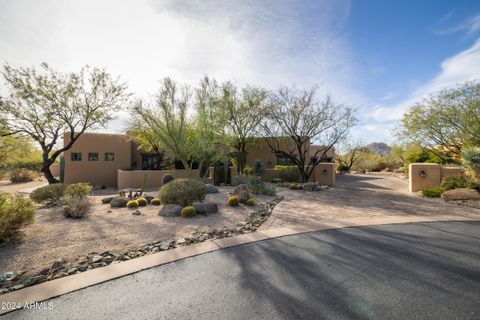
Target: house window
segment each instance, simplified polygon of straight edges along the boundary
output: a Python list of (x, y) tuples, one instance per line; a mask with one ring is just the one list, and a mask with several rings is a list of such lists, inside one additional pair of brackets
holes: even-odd
[(89, 153), (88, 156), (88, 161), (98, 161), (99, 159), (99, 154), (97, 153)]
[(277, 165), (288, 166), (293, 164), (290, 158), (287, 157), (282, 155), (277, 155)]
[(71, 161), (82, 161), (82, 153), (71, 153)]
[(141, 169), (144, 170), (159, 170), (160, 168), (162, 158), (157, 154), (149, 153), (142, 153), (141, 156)]
[(115, 159), (115, 154), (113, 153), (105, 153), (105, 161), (114, 161)]

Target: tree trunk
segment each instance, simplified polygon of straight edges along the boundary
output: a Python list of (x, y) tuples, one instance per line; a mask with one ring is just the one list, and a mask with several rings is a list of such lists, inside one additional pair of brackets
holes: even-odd
[(50, 167), (50, 165), (42, 167), (41, 171), (42, 171), (49, 184), (52, 184), (59, 183), (59, 180), (55, 178), (51, 172)]

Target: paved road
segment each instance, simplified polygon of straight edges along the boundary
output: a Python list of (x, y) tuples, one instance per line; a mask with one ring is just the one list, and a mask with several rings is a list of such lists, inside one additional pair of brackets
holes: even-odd
[(322, 231), (269, 240), (213, 252), (155, 268), (82, 290), (51, 300), (54, 310), (23, 310), (5, 315), (5, 319), (384, 319), (480, 319), (480, 222), (435, 222)]

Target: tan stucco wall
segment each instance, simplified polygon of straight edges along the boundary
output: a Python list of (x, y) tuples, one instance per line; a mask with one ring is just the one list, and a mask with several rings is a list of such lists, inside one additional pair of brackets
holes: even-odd
[(55, 163), (50, 166), (50, 170), (51, 172), (54, 177), (59, 177), (60, 175), (60, 165), (59, 163)]
[[(271, 151), (267, 143), (264, 138), (256, 138), (253, 142), (249, 147), (246, 160), (246, 164), (252, 167), (256, 159), (260, 159), (264, 161), (265, 167), (267, 169), (273, 169), (277, 163), (277, 158), (275, 154)], [(317, 150), (322, 150), (324, 146), (314, 145), (308, 145), (307, 152), (307, 161), (314, 155)], [(294, 150), (294, 143), (288, 138), (284, 138), (280, 143), (282, 149), (289, 150)], [(335, 150), (336, 149), (332, 148), (327, 152), (326, 156), (334, 159), (335, 155)], [(318, 155), (323, 155), (320, 151)], [(296, 154), (298, 152), (293, 152)]]
[[(319, 163), (315, 168), (309, 180), (313, 182), (318, 182), (322, 185), (327, 185), (334, 188), (336, 181), (336, 169), (334, 163)], [(281, 170), (270, 169), (266, 169), (264, 173), (261, 177), (262, 180), (268, 182), (275, 178), (279, 178)]]
[[(64, 182), (68, 184), (80, 182), (87, 182), (93, 185), (110, 186), (117, 186), (117, 169), (130, 169), (131, 161), (131, 144), (125, 135), (108, 134), (85, 133), (80, 136), (71, 149), (65, 152), (65, 175)], [(88, 161), (88, 152), (99, 152), (99, 161)], [(82, 152), (82, 161), (71, 161), (71, 153)], [(105, 153), (115, 153), (115, 161), (105, 161)], [(64, 138), (64, 143), (68, 143), (70, 139), (67, 133)]]
[(313, 181), (318, 182), (322, 185), (326, 185), (332, 187), (334, 187), (336, 183), (336, 170), (335, 163), (321, 163), (315, 167), (314, 176)]
[(445, 176), (463, 175), (464, 173), (464, 169), (460, 167), (442, 167), (441, 171), (442, 181)]
[[(440, 164), (426, 163), (415, 163), (409, 165), (409, 192), (417, 192), (422, 190), (428, 187), (439, 185), (444, 177), (449, 176), (456, 175), (460, 175), (464, 173), (464, 169), (457, 167), (444, 167)], [(422, 178), (421, 173), (423, 171), (427, 174)]]
[[(131, 188), (140, 188), (143, 184), (145, 175), (147, 174), (146, 187), (161, 187), (161, 181), (164, 175), (169, 174), (177, 178), (187, 178), (188, 174), (187, 170), (135, 170), (131, 171), (117, 170), (118, 178), (118, 189)], [(192, 177), (199, 177), (199, 170), (192, 170)], [(203, 181), (207, 183), (211, 183), (212, 181), (211, 177), (210, 177)]]

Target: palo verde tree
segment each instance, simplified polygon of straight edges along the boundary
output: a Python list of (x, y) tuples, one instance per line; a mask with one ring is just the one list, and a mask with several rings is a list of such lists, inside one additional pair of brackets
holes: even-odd
[(144, 132), (151, 134), (154, 141), (177, 160), (181, 161), (187, 171), (191, 176), (193, 163), (195, 160), (195, 152), (196, 148), (193, 128), (192, 123), (188, 118), (188, 110), (192, 95), (190, 88), (186, 86), (180, 86), (170, 78), (166, 78), (162, 80), (160, 89), (153, 103), (149, 104), (141, 100), (136, 101), (132, 112), (143, 120)]
[[(9, 95), (0, 99), (0, 112), (4, 117), (5, 124), (4, 135), (23, 136), (29, 137), (39, 145), (42, 151), (42, 166), (41, 170), (49, 183), (55, 183), (59, 181), (51, 174), (50, 167), (63, 152), (69, 150), (83, 133), (88, 130), (103, 127), (110, 121), (116, 118), (116, 114), (128, 97), (126, 85), (115, 79), (103, 69), (84, 67), (77, 73), (60, 73), (55, 71), (44, 62), (39, 72), (34, 68), (14, 68), (9, 65), (4, 65), (2, 73), (5, 80)], [(58, 141), (68, 132), (68, 140), (61, 148)]]
[[(165, 78), (162, 82), (160, 90), (156, 96), (154, 102), (150, 105), (143, 101), (137, 101), (133, 109), (134, 117), (139, 117), (138, 127), (135, 129), (139, 139), (158, 145), (177, 160), (181, 162), (191, 176), (194, 163), (199, 163), (203, 169), (207, 168), (224, 154), (220, 147), (224, 135), (225, 119), (220, 97), (219, 85), (214, 80), (204, 77), (195, 91), (195, 97), (188, 86), (180, 86), (170, 78)], [(204, 175), (209, 170), (201, 170)]]
[[(348, 106), (334, 103), (329, 95), (322, 101), (315, 100), (315, 89), (303, 90), (296, 90), (288, 88), (282, 88), (270, 95), (266, 119), (261, 125), (261, 133), (272, 152), (290, 159), (291, 163), (298, 167), (303, 182), (308, 181), (317, 165), (325, 159), (329, 151), (348, 134), (350, 128), (356, 124), (356, 119), (354, 115), (354, 109)], [(311, 153), (310, 148), (311, 142), (323, 146)]]
[[(165, 149), (162, 144), (157, 135), (150, 127), (145, 125), (145, 122), (142, 115), (136, 112), (131, 112), (126, 132), (127, 136), (137, 144), (140, 149), (147, 152), (151, 152), (157, 155), (159, 159), (157, 170), (167, 168), (174, 164), (173, 160), (169, 156), (165, 151)], [(141, 106), (144, 102), (138, 99), (135, 103), (136, 106)]]
[(227, 128), (232, 140), (232, 144), (239, 156), (237, 169), (238, 173), (243, 172), (249, 145), (249, 143), (257, 130), (265, 115), (267, 98), (267, 92), (261, 88), (248, 86), (244, 88), (239, 92), (234, 84), (228, 82), (223, 85), (223, 104), (227, 119)]
[(430, 98), (418, 103), (409, 109), (404, 115), (402, 119), (402, 126), (397, 134), (401, 139), (405, 139), (413, 142), (445, 159), (452, 157), (459, 159), (464, 147), (471, 147), (480, 146), (480, 83), (476, 82), (468, 82), (455, 88), (441, 91), (439, 94), (431, 96)]
[(225, 150), (223, 150), (226, 139), (226, 134), (225, 129), (227, 121), (226, 110), (224, 106), (220, 87), (216, 81), (205, 76), (200, 82), (200, 86), (195, 91), (196, 93), (194, 109), (195, 113), (193, 129), (194, 128), (195, 149), (196, 157), (199, 162), (202, 176), (205, 176), (208, 172), (207, 168), (211, 167), (216, 162), (222, 160), (225, 156)]

